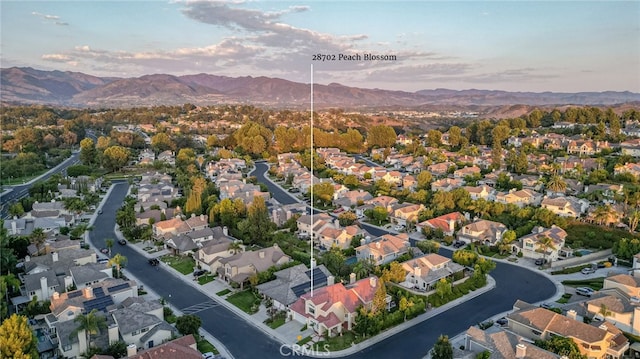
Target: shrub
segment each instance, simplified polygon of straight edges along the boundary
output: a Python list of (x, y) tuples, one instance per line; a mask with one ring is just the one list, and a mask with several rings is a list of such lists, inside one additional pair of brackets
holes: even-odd
[(518, 259), (519, 258), (522, 258), (523, 256), (523, 254), (520, 250), (517, 254)]

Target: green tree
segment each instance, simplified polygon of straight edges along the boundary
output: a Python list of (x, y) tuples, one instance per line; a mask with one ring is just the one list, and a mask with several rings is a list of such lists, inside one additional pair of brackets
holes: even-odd
[(452, 287), (451, 283), (444, 278), (441, 278), (437, 283), (436, 281), (435, 289), (436, 293), (442, 298), (451, 294), (452, 292)]
[(427, 134), (426, 145), (432, 147), (438, 147), (442, 144), (441, 137), (442, 139), (442, 134), (439, 130), (431, 129), (433, 130), (429, 130)]
[(109, 256), (111, 256), (111, 250), (114, 244), (114, 240), (112, 238), (109, 238), (105, 239), (105, 244), (108, 251)]
[(184, 315), (177, 318), (176, 323), (176, 329), (183, 335), (187, 335), (191, 334), (195, 336), (195, 337), (199, 337), (199, 330), (202, 324), (201, 320), (198, 316), (192, 315)]
[(232, 254), (237, 254), (241, 252), (242, 252), (243, 247), (241, 241), (235, 240), (237, 241), (232, 241), (229, 245), (227, 250)]
[(431, 172), (427, 171), (422, 171), (416, 176), (417, 188), (415, 189), (419, 190), (423, 189), (428, 191), (431, 187), (432, 176)]
[(539, 239), (538, 243), (539, 247), (539, 249), (542, 253), (545, 260), (546, 262), (547, 253), (549, 249), (553, 250), (557, 249), (554, 244), (553, 239), (552, 239), (548, 237), (544, 237)]
[(21, 315), (13, 314), (12, 316), (4, 320), (0, 326), (0, 357), (5, 358), (24, 359), (39, 358), (37, 347), (37, 339), (34, 335), (27, 321), (27, 317)]
[(382, 279), (378, 279), (377, 287), (376, 288), (372, 302), (371, 313), (374, 316), (385, 312), (387, 303), (386, 302), (386, 296), (387, 296), (385, 283)]
[(381, 281), (388, 282), (399, 283), (404, 281), (406, 277), (406, 272), (401, 264), (396, 261), (393, 261), (389, 264), (389, 268), (383, 270), (381, 277)]
[(21, 202), (16, 202), (9, 207), (9, 215), (13, 218), (20, 218), (25, 212), (24, 208)]
[(121, 267), (126, 264), (127, 260), (127, 258), (118, 252), (116, 255), (109, 259), (108, 264), (110, 266), (115, 266), (116, 268), (117, 278), (121, 277)]
[(567, 185), (563, 178), (561, 176), (557, 175), (552, 175), (554, 176), (551, 176), (546, 186), (549, 191), (560, 193), (564, 193), (566, 189)]
[(155, 153), (159, 153), (168, 150), (175, 150), (175, 143), (171, 139), (166, 133), (159, 133), (151, 137), (151, 146)]
[(342, 251), (337, 247), (333, 247), (322, 254), (320, 262), (325, 265), (330, 272), (340, 276), (340, 274), (346, 259)]
[(254, 244), (267, 245), (271, 238), (276, 226), (270, 219), (266, 205), (263, 197), (256, 196), (248, 209), (248, 214), (247, 219), (243, 220), (238, 224), (238, 228), (243, 234), (244, 244)]
[(407, 315), (411, 310), (411, 309), (414, 305), (415, 304), (411, 298), (408, 299), (404, 296), (400, 298), (399, 305), (399, 309), (404, 315), (404, 320), (406, 320), (407, 316)]
[(127, 148), (120, 146), (111, 146), (104, 150), (103, 157), (103, 163), (104, 167), (113, 172), (118, 171), (128, 163), (130, 156), (130, 152)]
[(460, 127), (456, 126), (451, 126), (453, 127), (450, 127), (448, 132), (449, 134), (449, 142), (450, 146), (454, 147), (458, 147), (459, 146), (461, 142), (462, 134)]
[(10, 273), (9, 274), (0, 276), (0, 299), (0, 317), (0, 321), (8, 317), (9, 313), (9, 306), (10, 304), (9, 293), (20, 289), (21, 282), (14, 274)]
[(322, 202), (325, 206), (331, 203), (334, 193), (334, 187), (332, 183), (328, 182), (321, 182), (323, 183), (314, 184), (313, 186), (314, 198)]
[(423, 240), (425, 241), (420, 241), (416, 243), (416, 245), (422, 252), (426, 254), (429, 253), (438, 253), (438, 252), (440, 248), (440, 243), (437, 242), (432, 240)]
[(432, 359), (453, 359), (453, 348), (449, 340), (448, 336), (442, 334), (438, 339), (430, 353)]
[(351, 211), (345, 211), (338, 216), (339, 224), (344, 227), (352, 225), (357, 219), (357, 217), (355, 213)]
[(88, 347), (92, 347), (91, 336), (99, 334), (100, 330), (107, 328), (106, 319), (103, 315), (99, 313), (97, 309), (93, 309), (87, 314), (79, 314), (74, 320), (78, 325), (75, 330), (71, 333), (71, 336), (76, 335), (81, 331), (85, 331)]
[(377, 125), (369, 128), (367, 135), (367, 144), (369, 148), (376, 147), (390, 147), (394, 145), (396, 141), (397, 136), (395, 131), (392, 127), (385, 125)]
[(90, 138), (85, 138), (80, 141), (80, 158), (81, 162), (85, 165), (90, 166), (97, 163), (97, 155), (98, 153), (95, 146), (94, 141)]
[(30, 239), (30, 243), (36, 246), (37, 253), (39, 256), (41, 247), (45, 242), (47, 235), (42, 228), (35, 228), (29, 237)]
[(547, 340), (536, 340), (535, 345), (541, 348), (559, 355), (562, 356), (566, 356), (570, 359), (587, 359), (587, 356), (581, 354), (578, 346), (574, 340), (568, 337), (554, 336)]
[(365, 215), (375, 222), (379, 225), (380, 225), (385, 221), (387, 220), (388, 214), (387, 209), (381, 206), (377, 206), (372, 209), (367, 210), (365, 211)]
[(358, 279), (362, 279), (367, 277), (374, 273), (376, 266), (375, 262), (370, 258), (366, 258), (361, 260), (360, 260), (354, 265), (353, 269), (353, 273), (355, 273)]

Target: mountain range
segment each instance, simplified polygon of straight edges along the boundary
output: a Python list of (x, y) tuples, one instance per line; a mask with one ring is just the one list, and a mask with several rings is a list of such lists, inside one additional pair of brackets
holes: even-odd
[[(277, 78), (261, 77), (230, 77), (207, 74), (200, 74), (177, 76), (166, 74), (157, 74), (126, 78), (94, 76), (78, 72), (60, 71), (46, 71), (25, 67), (0, 68), (0, 99), (3, 104), (40, 104), (79, 107), (122, 107), (193, 104), (204, 105), (243, 103), (285, 108), (309, 108), (310, 85)], [(593, 105), (640, 104), (640, 94), (629, 92), (601, 92), (555, 93), (514, 92), (487, 90), (456, 90), (438, 89), (413, 92), (358, 88), (333, 83), (326, 85), (314, 84), (314, 106), (318, 108), (334, 107), (353, 108), (421, 108), (457, 110), (516, 105), (536, 106)]]

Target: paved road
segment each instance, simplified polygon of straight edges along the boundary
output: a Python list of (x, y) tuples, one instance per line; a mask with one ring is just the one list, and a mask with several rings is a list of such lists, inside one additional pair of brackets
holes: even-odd
[[(358, 353), (348, 357), (362, 359), (398, 357), (407, 358), (422, 358), (435, 342), (440, 334), (454, 335), (487, 318), (509, 310), (517, 299), (536, 302), (550, 298), (555, 292), (555, 286), (544, 276), (520, 267), (502, 263), (498, 263), (492, 275), (496, 281), (496, 288), (458, 306), (454, 309), (440, 314), (389, 338), (385, 339)], [(280, 358), (280, 343), (249, 323), (245, 322), (223, 306), (213, 304), (196, 313), (202, 320), (204, 329), (223, 343), (235, 358)], [(129, 259), (126, 269), (178, 309), (183, 309), (206, 303), (211, 303), (211, 299), (199, 291), (163, 269), (150, 266), (144, 257), (131, 248), (115, 244), (112, 254), (121, 253)], [(104, 238), (116, 238), (114, 231), (116, 210), (121, 206), (128, 187), (128, 183), (117, 183), (103, 206), (103, 213), (99, 215), (90, 236), (95, 247), (104, 247)], [(443, 254), (450, 255), (450, 251), (443, 250)]]

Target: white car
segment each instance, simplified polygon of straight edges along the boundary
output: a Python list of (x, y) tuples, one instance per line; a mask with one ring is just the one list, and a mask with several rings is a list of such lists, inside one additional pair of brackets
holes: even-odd
[(577, 294), (589, 297), (595, 292), (592, 288), (586, 287), (579, 287), (575, 289)]

